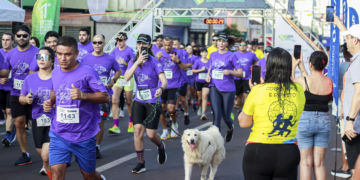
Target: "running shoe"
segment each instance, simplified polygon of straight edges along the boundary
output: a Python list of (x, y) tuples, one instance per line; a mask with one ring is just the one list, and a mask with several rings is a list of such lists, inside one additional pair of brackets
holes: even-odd
[(31, 158), (32, 157), (28, 157), (26, 153), (22, 153), (22, 154), (21, 158), (16, 161), (15, 164), (15, 165), (20, 166), (28, 164), (31, 164), (32, 163)]
[(0, 120), (0, 125), (3, 125), (7, 122), (5, 120)]
[(11, 143), (15, 142), (16, 138), (16, 131), (15, 124), (12, 131), (11, 132), (11, 136), (10, 134), (9, 139), (10, 143)]
[(102, 157), (100, 150), (97, 146), (96, 148), (96, 159), (101, 159)]
[(230, 130), (231, 131), (227, 130), (227, 133), (225, 137), (226, 142), (230, 142), (231, 141), (233, 137), (234, 125), (232, 125), (232, 129)]
[(146, 171), (145, 164), (145, 160), (144, 163), (138, 163), (136, 167), (132, 170), (132, 173), (141, 173)]
[(39, 172), (39, 174), (43, 175), (47, 175), (47, 173), (44, 167), (44, 165)]
[(163, 142), (162, 141), (163, 147), (164, 148), (160, 149), (158, 147), (158, 154), (157, 159), (159, 164), (163, 164), (165, 163), (167, 159), (167, 155), (165, 151), (165, 143)]
[(177, 138), (178, 136), (175, 132), (179, 133), (178, 128), (178, 123), (174, 124), (173, 122), (172, 126), (172, 129), (170, 135), (171, 133), (171, 138)]
[(336, 173), (336, 177), (345, 178), (350, 178), (352, 176), (350, 172), (350, 170), (344, 171), (346, 172), (342, 171), (342, 168), (341, 168), (337, 170), (332, 170), (331, 173), (331, 175), (335, 176)]
[(201, 116), (202, 112), (202, 108), (200, 107), (197, 112), (197, 115), (200, 116)]
[(124, 111), (122, 110), (120, 110), (119, 115), (119, 117), (124, 117)]
[(10, 139), (10, 136), (6, 134), (4, 138), (3, 137), (2, 142), (3, 146), (8, 147), (10, 146), (11, 142), (9, 139)]
[(184, 118), (184, 125), (187, 125), (185, 126), (189, 125), (190, 121), (189, 115), (185, 115)]
[(120, 128), (115, 125), (113, 125), (113, 127), (108, 130), (109, 133), (114, 134), (120, 134), (121, 133)]
[(193, 111), (196, 112), (197, 110), (196, 104), (193, 104)]
[(128, 127), (128, 133), (133, 133), (134, 131), (134, 129), (133, 122), (129, 122)]
[(169, 134), (167, 129), (164, 129), (162, 134), (161, 137), (162, 140), (166, 140), (170, 138), (170, 134)]
[(207, 118), (205, 114), (202, 114), (201, 118), (199, 119), (203, 120), (206, 120)]

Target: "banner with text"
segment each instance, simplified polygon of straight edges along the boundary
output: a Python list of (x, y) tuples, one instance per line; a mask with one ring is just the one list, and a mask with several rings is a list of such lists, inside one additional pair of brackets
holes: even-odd
[(40, 46), (44, 45), (44, 40), (45, 34), (49, 31), (53, 31), (51, 30), (58, 32), (59, 28), (59, 21), (61, 4), (61, 0), (37, 0), (33, 8), (32, 21), (32, 33), (31, 35), (38, 38), (40, 42)]

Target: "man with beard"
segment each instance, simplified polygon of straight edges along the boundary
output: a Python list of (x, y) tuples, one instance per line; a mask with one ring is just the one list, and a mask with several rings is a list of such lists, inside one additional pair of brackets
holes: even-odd
[(18, 46), (12, 50), (6, 55), (5, 59), (8, 64), (11, 70), (12, 78), (8, 81), (13, 81), (13, 88), (10, 94), (11, 95), (10, 99), (11, 114), (15, 122), (16, 128), (17, 129), (16, 134), (22, 153), (21, 158), (15, 162), (15, 165), (24, 165), (32, 163), (30, 155), (28, 152), (27, 141), (27, 136), (25, 128), (26, 119), (31, 119), (30, 106), (20, 104), (19, 99), (20, 93), (24, 80), (29, 74), (29, 68), (31, 64), (39, 50), (37, 47), (33, 46), (29, 43), (31, 37), (30, 33), (30, 29), (26, 25), (22, 25), (17, 28), (16, 33), (16, 39)]
[(163, 40), (164, 36), (162, 35), (158, 35), (156, 38), (156, 44), (152, 45), (152, 50), (154, 55), (156, 55), (163, 47)]
[(92, 53), (94, 50), (92, 44), (92, 42), (90, 40), (90, 30), (87, 28), (81, 28), (79, 31), (79, 38), (78, 47), (79, 53), (76, 59), (77, 60), (81, 62), (83, 57), (87, 54)]

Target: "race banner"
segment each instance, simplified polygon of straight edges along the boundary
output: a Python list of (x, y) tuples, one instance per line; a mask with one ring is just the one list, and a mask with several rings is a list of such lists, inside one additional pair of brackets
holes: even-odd
[(360, 10), (359, 1), (357, 0), (347, 0), (348, 10), (349, 11), (348, 16), (348, 24), (347, 28), (351, 27), (352, 25), (359, 24), (359, 16)]
[(347, 0), (343, 0), (343, 7), (342, 5), (343, 9), (343, 23), (347, 29), (348, 27), (349, 29), (348, 25), (348, 5)]
[[(339, 45), (340, 47), (339, 38), (340, 38), (339, 34), (339, 30), (335, 25), (331, 24), (331, 38), (330, 47), (328, 75), (332, 80), (333, 82), (333, 96), (336, 105), (339, 109), (338, 104), (338, 92), (339, 72)], [(340, 16), (340, 0), (331, 0), (331, 6), (335, 7), (336, 14), (339, 18)]]
[(58, 32), (59, 28), (59, 21), (61, 4), (61, 0), (37, 0), (33, 8), (32, 21), (32, 33), (31, 35), (38, 38), (40, 42), (40, 46), (44, 45), (44, 39), (45, 35), (47, 32), (52, 30)]

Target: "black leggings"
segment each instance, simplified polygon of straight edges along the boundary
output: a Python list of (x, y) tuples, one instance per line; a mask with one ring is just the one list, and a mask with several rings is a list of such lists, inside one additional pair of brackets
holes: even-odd
[(48, 134), (49, 134), (50, 128), (50, 126), (41, 127), (37, 127), (37, 123), (36, 119), (32, 119), (32, 130), (35, 147), (38, 149), (41, 149), (43, 144), (45, 143), (49, 143), (50, 142), (50, 138)]
[(213, 87), (210, 87), (210, 91), (211, 107), (213, 111), (213, 125), (217, 126), (221, 131), (221, 118), (223, 118), (225, 122), (228, 127), (228, 129), (232, 129), (233, 124), (233, 120), (231, 118), (231, 114), (235, 97), (235, 92), (222, 92), (218, 90), (215, 86), (211, 86)]
[(243, 164), (242, 164), (245, 180), (297, 180), (297, 174), (298, 166), (300, 162), (300, 152), (298, 146), (294, 144), (265, 144), (255, 143), (246, 145), (245, 150), (243, 157)]
[(121, 95), (120, 93), (120, 97), (119, 108), (122, 110), (124, 110), (124, 106), (125, 102), (124, 91), (126, 90), (122, 90)]

